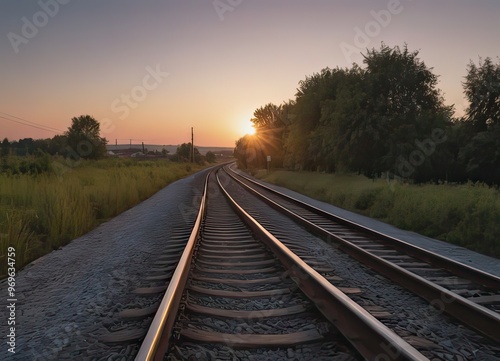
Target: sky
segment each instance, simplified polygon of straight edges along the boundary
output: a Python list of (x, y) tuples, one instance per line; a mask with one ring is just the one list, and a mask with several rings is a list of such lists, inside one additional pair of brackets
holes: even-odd
[(178, 144), (190, 141), (192, 126), (195, 134), (195, 145), (232, 147), (235, 141), (249, 131), (251, 118), (255, 109), (268, 103), (279, 104), (295, 97), (299, 81), (327, 67), (351, 67), (353, 62), (362, 65), (362, 54), (369, 48), (379, 48), (382, 41), (390, 46), (407, 44), (410, 51), (418, 50), (420, 59), (439, 76), (439, 86), (448, 105), (455, 104), (456, 115), (462, 115), (467, 103), (464, 98), (462, 83), (469, 63), (489, 56), (496, 60), (500, 53), (500, 0), (345, 0), (63, 0), (1, 0), (0, 8), (0, 139), (50, 138), (67, 130), (73, 117), (89, 114), (101, 123), (101, 134), (111, 143), (144, 142), (148, 144)]

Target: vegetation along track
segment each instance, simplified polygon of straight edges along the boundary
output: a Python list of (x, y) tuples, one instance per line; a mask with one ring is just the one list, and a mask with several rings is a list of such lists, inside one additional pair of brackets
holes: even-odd
[[(215, 360), (252, 359), (268, 359), (273, 360), (290, 359), (345, 360), (361, 358), (383, 360), (425, 360), (425, 357), (330, 283), (329, 278), (335, 278), (328, 269), (313, 269), (297, 256), (301, 249), (298, 243), (294, 253), (239, 207), (225, 191), (216, 175), (212, 174), (207, 180), (205, 192), (195, 226), (169, 283), (165, 294), (137, 356), (136, 360), (169, 359), (211, 359)], [(353, 290), (346, 288), (347, 293)]]
[(497, 342), (500, 342), (500, 313), (500, 278), (389, 236), (383, 234), (337, 216), (331, 214), (276, 191), (234, 171), (231, 167), (225, 167), (227, 174), (248, 190), (274, 208), (290, 217), (314, 233), (335, 244), (335, 246), (379, 273), (427, 300), (434, 306), (454, 317), (470, 327)]

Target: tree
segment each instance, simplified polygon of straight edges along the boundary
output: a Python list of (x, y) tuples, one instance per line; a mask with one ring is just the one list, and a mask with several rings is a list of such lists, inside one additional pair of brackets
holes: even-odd
[(254, 111), (254, 116), (251, 120), (254, 124), (255, 130), (261, 129), (272, 128), (277, 126), (276, 122), (280, 121), (278, 115), (280, 111), (280, 107), (275, 105), (271, 103), (269, 103), (264, 106), (259, 108)]
[(211, 152), (213, 151), (208, 151), (205, 156), (205, 160), (209, 163), (215, 163), (216, 161), (216, 157), (215, 153)]
[(254, 116), (251, 120), (254, 124), (256, 132), (255, 135), (248, 139), (248, 145), (255, 147), (255, 153), (259, 158), (255, 160), (254, 167), (266, 167), (267, 156), (271, 156), (273, 164), (280, 167), (283, 165), (284, 147), (284, 136), (285, 128), (288, 123), (288, 114), (290, 105), (286, 103), (278, 106), (268, 102), (264, 107), (257, 108), (254, 112)]
[(464, 164), (467, 178), (476, 181), (500, 184), (500, 62), (495, 65), (489, 57), (482, 61), (480, 60), (478, 66), (471, 62), (468, 66), (468, 73), (463, 84), (465, 94), (470, 104), (463, 122), (467, 130), (468, 139), (459, 152), (459, 160)]
[(237, 140), (235, 144), (234, 155), (238, 163), (238, 167), (245, 169), (256, 168), (262, 167), (263, 162), (260, 147), (257, 145), (255, 136), (245, 135), (245, 136)]
[(500, 184), (500, 125), (495, 125), (486, 131), (478, 132), (460, 151), (459, 156), (465, 165), (466, 169), (467, 178), (474, 181), (481, 181), (490, 184)]
[[(382, 44), (380, 49), (368, 50), (364, 58), (364, 70), (355, 64), (349, 69), (336, 68), (332, 69), (327, 68), (300, 82), (295, 104), (292, 109), (290, 118), (291, 124), (287, 133), (285, 145), (287, 165), (293, 168), (328, 171), (334, 171), (338, 169), (363, 173), (368, 176), (376, 176), (387, 171), (398, 173), (398, 160), (407, 158), (415, 149), (417, 141), (428, 138), (435, 128), (445, 128), (450, 125), (452, 108), (444, 106), (444, 101), (437, 87), (437, 77), (418, 57), (418, 51), (410, 52), (406, 45), (402, 48), (397, 47), (392, 48)], [(413, 176), (430, 167), (432, 162), (431, 157), (426, 157)]]
[(1, 156), (3, 157), (7, 157), (5, 156), (9, 155), (10, 149), (10, 143), (8, 139), (6, 138), (5, 137), (1, 144)]
[(332, 172), (338, 169), (351, 170), (364, 169), (371, 161), (371, 150), (366, 149), (373, 143), (364, 141), (366, 132), (360, 131), (358, 127), (366, 117), (364, 106), (366, 102), (366, 95), (363, 86), (364, 71), (355, 65), (352, 69), (337, 69), (331, 74), (330, 85), (336, 89), (332, 99), (325, 99), (321, 104), (321, 115), (318, 125), (312, 134), (310, 140), (309, 150), (318, 170)]
[(317, 170), (317, 164), (311, 146), (314, 142), (311, 138), (319, 123), (321, 116), (321, 107), (324, 101), (330, 99), (334, 99), (336, 90), (336, 74), (340, 69), (333, 69), (325, 68), (320, 73), (316, 73), (299, 82), (299, 87), (297, 90), (295, 102), (290, 112), (289, 121), (289, 125), (286, 135), (285, 148), (288, 152), (285, 156), (285, 165), (290, 168), (297, 169)]
[(107, 140), (100, 136), (100, 125), (98, 121), (89, 115), (84, 115), (72, 118), (72, 123), (65, 135), (67, 138), (68, 150), (72, 155), (73, 157), (78, 158), (97, 159), (105, 156)]
[[(407, 159), (415, 149), (417, 141), (430, 137), (433, 130), (437, 128), (444, 129), (451, 125), (452, 107), (444, 106), (444, 100), (437, 86), (438, 77), (418, 57), (418, 51), (410, 52), (406, 45), (401, 49), (397, 47), (391, 48), (382, 43), (380, 50), (371, 49), (363, 58), (366, 65), (366, 92), (367, 96), (365, 108), (367, 116), (361, 127), (369, 132), (368, 139), (374, 148), (370, 151), (373, 161), (372, 166), (365, 170), (365, 175), (374, 175), (389, 171), (399, 174), (401, 159)], [(421, 160), (420, 169), (430, 165), (431, 154)]]
[(23, 138), (16, 142), (12, 142), (12, 148), (16, 155), (22, 156), (33, 155), (35, 151), (35, 143), (34, 139), (30, 138)]
[(68, 142), (67, 141), (67, 136), (63, 135), (55, 135), (51, 140), (50, 138), (48, 149), (48, 153), (52, 155), (59, 155), (63, 156), (66, 155), (67, 151)]
[[(187, 143), (184, 143), (177, 147), (176, 154), (177, 160), (185, 162), (189, 162), (191, 161), (191, 157), (192, 147), (191, 142)], [(203, 158), (198, 150), (195, 146), (194, 151), (194, 161), (197, 163), (202, 164), (203, 162)]]
[[(391, 48), (382, 43), (380, 49), (368, 50), (364, 57), (364, 69), (354, 63), (352, 68), (327, 68), (300, 81), (295, 100), (279, 107), (272, 104), (256, 109), (253, 120), (257, 135), (243, 137), (236, 142), (235, 155), (241, 166), (246, 168), (265, 166), (265, 157), (276, 148), (281, 152), (286, 168), (333, 172), (337, 170), (354, 171), (374, 178), (384, 172), (394, 173), (420, 182), (446, 177), (451, 173), (456, 180), (463, 171), (452, 172), (449, 165), (459, 163), (455, 150), (462, 136), (462, 131), (451, 131), (453, 107), (444, 105), (444, 100), (437, 86), (438, 78), (418, 56), (418, 51), (409, 51), (407, 46)], [(453, 135), (453, 144), (446, 144), (447, 135)], [(411, 165), (411, 172), (400, 170), (407, 164)], [(453, 162), (448, 161), (452, 156)]]
[(495, 65), (492, 61), (488, 56), (483, 62), (480, 58), (478, 67), (471, 61), (468, 67), (468, 73), (463, 84), (464, 88), (464, 93), (470, 104), (466, 112), (466, 122), (470, 123), (476, 131), (485, 131), (490, 127), (500, 124), (500, 62)]
[(35, 139), (33, 144), (35, 151), (46, 153), (48, 153), (51, 139), (47, 138), (45, 139)]

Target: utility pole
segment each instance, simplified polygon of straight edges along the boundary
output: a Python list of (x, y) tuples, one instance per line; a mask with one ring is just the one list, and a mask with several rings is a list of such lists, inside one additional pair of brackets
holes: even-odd
[(194, 129), (192, 126), (191, 131), (191, 162), (194, 163)]

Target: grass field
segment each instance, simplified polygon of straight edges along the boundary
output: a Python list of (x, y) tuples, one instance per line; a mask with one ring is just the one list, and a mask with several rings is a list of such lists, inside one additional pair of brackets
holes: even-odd
[(77, 167), (70, 167), (54, 161), (52, 165), (53, 172), (36, 175), (9, 175), (0, 174), (0, 258), (2, 266), (0, 276), (5, 276), (5, 257), (8, 247), (16, 247), (16, 268), (18, 269), (35, 259), (66, 244), (71, 240), (89, 231), (104, 221), (124, 211), (150, 196), (170, 183), (204, 168), (202, 166), (170, 162), (165, 160), (141, 161), (130, 159), (106, 159), (98, 161), (86, 161), (79, 163)]
[(381, 179), (373, 180), (357, 175), (343, 175), (306, 172), (293, 172), (277, 170), (270, 173), (260, 172), (255, 175), (264, 180), (296, 191), (351, 211), (375, 218), (398, 227), (465, 247), (491, 256), (500, 257), (500, 190), (481, 184), (446, 185), (442, 184), (409, 185)]

